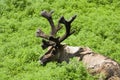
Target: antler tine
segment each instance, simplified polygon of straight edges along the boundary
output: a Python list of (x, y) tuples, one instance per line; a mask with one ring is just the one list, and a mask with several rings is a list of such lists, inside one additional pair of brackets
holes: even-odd
[(44, 38), (48, 40), (49, 38), (49, 36), (45, 34), (42, 30), (38, 29), (36, 32), (36, 36), (39, 37), (40, 37)]
[(53, 10), (49, 12), (49, 13), (45, 11), (43, 11), (42, 10), (41, 15), (46, 18), (49, 22), (51, 26), (51, 34), (50, 32), (51, 36), (55, 36), (56, 32), (56, 29), (52, 18), (52, 14), (54, 11)]
[[(50, 41), (49, 40), (50, 40), (50, 36), (46, 35), (42, 30), (38, 29), (36, 33), (37, 38), (38, 37), (45, 38), (43, 39), (42, 40), (42, 44), (41, 45), (42, 49), (46, 49), (48, 46), (52, 46), (56, 44), (55, 43)], [(46, 39), (48, 40), (44, 40), (45, 39)]]
[(67, 38), (76, 31), (70, 31), (71, 27), (71, 23), (73, 22), (77, 15), (76, 15), (72, 17), (69, 21), (65, 20), (66, 19), (62, 16), (59, 21), (59, 22), (64, 24), (66, 29), (66, 33), (59, 39), (59, 42), (61, 42), (65, 40)]

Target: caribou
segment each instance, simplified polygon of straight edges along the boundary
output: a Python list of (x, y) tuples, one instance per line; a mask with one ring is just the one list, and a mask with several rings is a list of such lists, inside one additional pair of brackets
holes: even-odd
[[(111, 59), (105, 56), (100, 54), (93, 51), (88, 47), (75, 46), (71, 46), (61, 43), (76, 31), (75, 30), (71, 30), (71, 23), (75, 20), (76, 16), (75, 14), (70, 20), (66, 20), (63, 15), (60, 19), (59, 18), (58, 23), (56, 27), (53, 21), (52, 15), (53, 11), (48, 12), (46, 11), (42, 11), (41, 14), (41, 16), (47, 19), (51, 27), (51, 31), (49, 35), (46, 34), (40, 29), (37, 30), (36, 35), (37, 37), (41, 37), (42, 39), (42, 43), (41, 45), (42, 49), (48, 49), (48, 50), (40, 59), (40, 64), (44, 65), (45, 66), (48, 62), (55, 61), (59, 63), (66, 61), (68, 64), (70, 60), (70, 59), (74, 57), (75, 59), (76, 57), (78, 61), (82, 61), (86, 68), (89, 73), (93, 75), (102, 74), (104, 75), (104, 77), (100, 77), (99, 80), (120, 80), (120, 67), (119, 63), (114, 60)], [(57, 32), (62, 28), (61, 24), (63, 24), (65, 27), (65, 34), (62, 35), (64, 36), (58, 37), (56, 36)]]

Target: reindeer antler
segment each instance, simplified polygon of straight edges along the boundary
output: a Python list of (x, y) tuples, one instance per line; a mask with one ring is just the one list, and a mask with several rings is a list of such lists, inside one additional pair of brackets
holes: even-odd
[[(42, 42), (42, 48), (45, 49), (49, 46), (54, 46), (58, 45), (59, 46), (61, 42), (65, 40), (67, 38), (76, 31), (70, 31), (71, 27), (71, 23), (73, 22), (76, 17), (76, 15), (72, 17), (69, 21), (68, 21), (64, 19), (66, 18), (62, 17), (59, 19), (57, 27), (55, 27), (52, 17), (52, 15), (53, 11), (48, 12), (44, 11), (43, 12), (42, 10), (41, 15), (49, 21), (51, 28), (51, 30), (50, 35), (46, 35), (43, 31), (39, 29), (37, 32), (37, 37), (45, 38), (43, 39)], [(62, 28), (60, 25), (60, 23), (64, 24), (66, 29), (66, 33), (61, 37), (57, 37), (57, 39), (55, 36), (58, 31)], [(49, 40), (48, 41), (44, 40), (45, 39)]]
[(74, 31), (70, 31), (71, 27), (71, 23), (73, 22), (76, 17), (76, 15), (74, 16), (68, 21), (62, 16), (59, 20), (58, 24), (59, 23), (60, 24), (61, 23), (65, 25), (66, 32), (65, 33), (62, 37), (55, 38), (51, 36), (49, 39), (50, 40), (55, 42), (56, 44), (57, 45), (58, 45), (72, 34), (76, 31), (72, 30)]
[[(51, 30), (50, 35), (45, 34), (41, 29), (38, 29), (37, 31), (37, 35), (35, 36), (43, 38), (49, 40), (47, 41), (43, 40), (42, 43), (42, 48), (44, 49), (48, 47), (49, 46), (53, 45), (54, 39), (53, 42), (51, 42), (49, 41), (51, 37), (55, 37), (56, 33), (63, 27), (61, 27), (59, 21), (57, 27), (55, 27), (52, 17), (52, 13), (55, 11), (46, 12), (48, 11), (43, 11), (42, 10), (41, 15), (48, 20), (51, 27)], [(52, 41), (52, 40), (51, 39), (51, 41)]]
[(51, 36), (55, 36), (56, 30), (52, 17), (52, 15), (53, 11), (50, 11), (49, 13), (45, 11), (43, 11), (42, 10), (41, 15), (46, 18), (49, 22), (51, 26)]
[(56, 28), (53, 21), (52, 17), (52, 13), (55, 11), (50, 11), (49, 13), (45, 11), (43, 11), (42, 10), (41, 15), (46, 18), (49, 22), (51, 26), (51, 36), (56, 36), (54, 35), (58, 32), (57, 31), (61, 29), (61, 27), (58, 22), (58, 27)]
[(71, 23), (73, 22), (76, 17), (76, 15), (74, 16), (68, 21), (64, 19), (66, 18), (62, 17), (60, 18), (59, 22), (65, 25), (66, 31), (66, 32), (59, 40), (59, 42), (62, 42), (63, 41), (68, 37), (76, 31), (72, 30), (74, 31), (70, 31), (71, 27)]

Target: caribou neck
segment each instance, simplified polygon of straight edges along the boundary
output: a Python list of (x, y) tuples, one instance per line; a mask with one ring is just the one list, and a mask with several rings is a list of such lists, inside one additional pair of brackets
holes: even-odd
[(72, 57), (77, 58), (78, 61), (82, 60), (84, 56), (92, 53), (92, 52), (88, 47), (82, 48), (84, 47), (78, 47), (77, 45), (77, 47), (65, 45), (64, 45), (58, 49), (60, 50), (59, 53), (60, 51), (59, 55), (60, 53), (58, 60), (58, 62), (66, 61), (68, 63), (71, 57), (72, 58), (74, 58)]

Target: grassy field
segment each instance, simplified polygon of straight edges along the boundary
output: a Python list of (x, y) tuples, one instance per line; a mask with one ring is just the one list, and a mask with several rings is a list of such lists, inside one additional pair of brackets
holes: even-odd
[[(36, 38), (35, 33), (37, 29), (41, 28), (44, 32), (49, 33), (50, 29), (49, 24), (46, 19), (45, 19), (40, 16), (40, 12), (43, 10), (47, 10), (48, 11), (53, 10), (55, 11), (53, 15), (54, 21), (57, 24), (58, 19), (62, 16), (65, 16), (66, 19), (68, 19), (74, 15), (76, 14), (77, 16), (76, 20), (72, 23), (72, 28), (76, 30), (75, 34), (71, 36), (66, 40), (63, 42), (69, 44), (67, 45), (78, 46), (87, 46), (94, 50), (94, 51), (109, 57), (119, 62), (120, 64), (120, 1), (118, 0), (0, 0), (0, 80), (95, 80), (98, 78), (92, 76), (88, 74), (82, 63), (80, 61), (79, 63), (73, 59), (72, 58), (70, 64), (67, 64), (64, 62), (61, 64), (54, 63), (52, 62), (48, 64), (44, 67), (39, 65), (38, 61), (40, 57), (41, 56), (45, 53), (40, 46), (41, 42), (41, 38)], [(58, 34), (64, 34), (64, 29)]]

